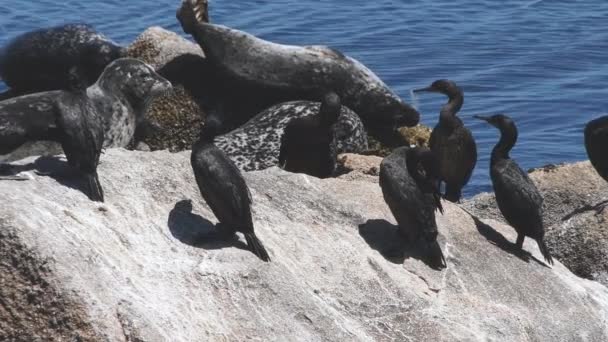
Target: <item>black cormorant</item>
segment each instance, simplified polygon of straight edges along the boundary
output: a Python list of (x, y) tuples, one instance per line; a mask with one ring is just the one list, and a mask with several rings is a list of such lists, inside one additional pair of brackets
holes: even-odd
[(474, 117), (485, 121), (499, 129), (501, 133), (500, 139), (492, 151), (490, 167), (490, 174), (498, 206), (505, 219), (516, 231), (518, 235), (516, 243), (518, 248), (522, 249), (524, 240), (527, 236), (537, 241), (540, 250), (547, 262), (552, 265), (553, 261), (549, 251), (544, 241), (544, 228), (542, 218), (542, 210), (543, 198), (530, 178), (508, 154), (516, 142), (518, 134), (515, 124), (511, 118), (505, 115), (498, 114), (489, 117), (479, 116)]
[(215, 117), (208, 117), (198, 141), (194, 143), (191, 156), (191, 163), (198, 186), (202, 196), (218, 220), (222, 228), (231, 233), (238, 231), (243, 233), (250, 249), (263, 261), (270, 261), (270, 257), (262, 244), (255, 235), (251, 211), (251, 195), (248, 187), (240, 171), (236, 166), (213, 142), (220, 129), (220, 123)]
[(586, 125), (584, 133), (585, 141), (585, 146), (590, 162), (601, 177), (608, 181), (608, 116), (604, 116), (599, 118), (598, 118), (591, 121)]
[(337, 149), (335, 145), (333, 126), (336, 122), (341, 112), (341, 104), (339, 96), (332, 91), (323, 96), (318, 115), (307, 116), (291, 120), (286, 127), (281, 139), (281, 144), (279, 156), (279, 165), (288, 172), (303, 173), (320, 178), (325, 178), (331, 176), (335, 170), (337, 154)]
[(105, 198), (98, 178), (97, 169), (104, 139), (104, 121), (100, 112), (86, 94), (86, 89), (78, 78), (70, 71), (71, 90), (43, 92), (14, 98), (0, 102), (0, 154), (7, 154), (29, 141), (53, 141), (61, 143), (69, 165), (79, 170), (87, 180), (87, 195), (91, 200), (103, 202)]
[[(405, 146), (396, 149), (388, 156), (383, 159), (380, 166), (379, 182), (382, 190), (384, 199), (390, 209), (398, 224), (401, 233), (410, 241), (415, 241), (422, 238), (429, 245), (436, 244), (438, 233), (437, 225), (435, 219), (435, 210), (443, 211), (438, 185), (438, 162), (432, 151), (426, 148), (416, 147), (412, 148)], [(446, 265), (443, 254), (441, 254), (442, 264)]]
[(456, 115), (463, 105), (463, 92), (453, 81), (441, 79), (434, 82), (428, 87), (414, 90), (415, 93), (424, 91), (441, 93), (449, 97), (449, 101), (441, 109), (438, 123), (434, 128), (430, 137), (429, 146), (439, 159), (441, 179), (446, 184), (445, 197), (448, 201), (457, 202), (461, 199), (461, 190), (468, 182), (476, 165), (477, 157), (477, 150), (475, 141), (469, 129), (467, 129)]

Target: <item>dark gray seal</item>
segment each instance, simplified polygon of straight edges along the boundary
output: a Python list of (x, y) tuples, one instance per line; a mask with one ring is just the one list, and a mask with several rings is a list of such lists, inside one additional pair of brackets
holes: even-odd
[[(236, 164), (239, 168), (246, 171), (259, 170), (278, 165), (282, 138), (285, 128), (292, 120), (312, 116), (317, 116), (320, 109), (320, 103), (311, 101), (293, 101), (275, 105), (261, 112), (242, 126), (226, 134), (216, 137), (215, 141), (217, 146), (225, 152)], [(337, 153), (359, 153), (368, 149), (367, 133), (360, 119), (353, 111), (342, 105), (337, 122), (332, 126), (335, 133), (333, 144)]]
[(277, 44), (260, 39), (244, 32), (219, 25), (210, 24), (197, 19), (197, 6), (204, 8), (195, 0), (185, 0), (176, 14), (185, 32), (191, 34), (203, 50), (209, 63), (223, 76), (225, 82), (234, 83), (236, 87), (247, 88), (252, 97), (259, 97), (263, 98), (281, 93), (292, 100), (305, 99), (313, 99), (318, 89), (333, 90), (339, 95), (344, 105), (350, 108), (360, 116), (368, 129), (417, 125), (420, 115), (415, 109), (404, 102), (383, 82), (371, 71), (358, 61), (326, 46), (311, 46), (303, 47)]
[(91, 26), (84, 24), (69, 24), (55, 27), (42, 29), (22, 34), (11, 41), (0, 50), (0, 76), (11, 90), (3, 98), (50, 90), (65, 90), (70, 86), (69, 71), (76, 67), (81, 81), (85, 87), (95, 82), (108, 64), (121, 57), (125, 56), (126, 50), (101, 34), (95, 31)]
[(248, 187), (239, 169), (223, 152), (214, 145), (214, 138), (217, 134), (219, 127), (219, 122), (212, 118), (206, 122), (202, 130), (199, 140), (192, 146), (191, 163), (197, 184), (204, 199), (215, 215), (224, 231), (232, 235), (237, 231), (243, 232), (248, 246), (261, 260), (268, 262), (270, 258), (262, 243), (255, 235), (251, 211), (252, 198)]
[[(121, 58), (108, 65), (96, 83), (84, 90), (64, 91), (60, 90), (36, 93), (14, 98), (0, 102), (0, 155), (8, 154), (28, 142), (37, 141), (52, 141), (61, 143), (65, 153), (69, 157), (70, 152), (66, 149), (63, 135), (67, 132), (60, 127), (74, 126), (72, 132), (77, 132), (78, 127), (90, 126), (90, 120), (81, 124), (78, 115), (87, 116), (92, 112), (96, 118), (100, 118), (103, 130), (102, 139), (103, 147), (125, 147), (132, 140), (137, 124), (142, 120), (147, 106), (155, 96), (169, 90), (172, 84), (160, 76), (148, 65), (136, 59)], [(85, 147), (76, 142), (75, 148)]]

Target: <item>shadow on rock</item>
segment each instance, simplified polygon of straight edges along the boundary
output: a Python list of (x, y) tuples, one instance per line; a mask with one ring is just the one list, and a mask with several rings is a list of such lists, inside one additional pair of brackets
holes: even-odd
[(58, 156), (41, 156), (32, 163), (21, 165), (3, 164), (0, 170), (0, 175), (5, 176), (16, 175), (21, 172), (34, 171), (39, 176), (46, 176), (52, 178), (62, 185), (79, 191), (88, 196), (87, 191), (87, 182), (81, 173), (77, 170), (69, 165), (67, 161)]
[(441, 249), (438, 242), (430, 245), (422, 242), (422, 240), (412, 241), (408, 241), (401, 233), (398, 226), (394, 225), (387, 221), (382, 219), (369, 220), (364, 224), (359, 225), (359, 233), (361, 236), (371, 248), (378, 251), (386, 260), (396, 264), (402, 264), (407, 258), (413, 258), (421, 261), (430, 267), (438, 270), (444, 268)]
[(528, 263), (532, 259), (537, 263), (545, 267), (549, 267), (546, 264), (536, 258), (531, 254), (524, 250), (517, 248), (516, 244), (509, 241), (500, 233), (495, 230), (490, 226), (484, 223), (475, 216), (471, 215), (477, 228), (478, 232), (494, 245)]
[(177, 239), (184, 244), (209, 250), (220, 249), (228, 247), (234, 247), (248, 251), (247, 245), (238, 239), (237, 234), (228, 234), (224, 232), (216, 226), (210, 221), (198, 215), (192, 213), (192, 204), (191, 200), (183, 200), (176, 203), (174, 207), (171, 211), (168, 218), (168, 225), (172, 235)]

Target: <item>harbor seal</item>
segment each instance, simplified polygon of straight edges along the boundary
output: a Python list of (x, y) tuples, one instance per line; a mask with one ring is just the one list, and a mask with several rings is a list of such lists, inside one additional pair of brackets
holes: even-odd
[(22, 34), (11, 41), (0, 50), (0, 76), (10, 89), (8, 93), (4, 94), (4, 99), (25, 94), (51, 90), (66, 90), (70, 86), (69, 71), (76, 67), (80, 78), (85, 87), (94, 83), (107, 65), (113, 61), (126, 55), (126, 50), (101, 34), (95, 31), (91, 26), (84, 24), (68, 24), (60, 26), (42, 29)]
[(389, 127), (413, 126), (418, 123), (420, 115), (414, 108), (404, 102), (377, 76), (360, 62), (333, 49), (323, 46), (294, 46), (278, 44), (263, 40), (245, 32), (220, 25), (211, 24), (197, 19), (198, 0), (185, 0), (177, 12), (177, 17), (181, 24), (184, 32), (191, 34), (204, 52), (207, 59), (221, 75), (226, 83), (234, 84), (242, 92), (244, 87), (253, 99), (257, 97), (262, 101), (265, 97), (283, 94), (290, 100), (313, 99), (318, 89), (331, 89), (339, 95), (344, 105), (350, 108), (359, 115), (372, 134), (376, 127), (384, 128)]
[[(171, 88), (171, 84), (159, 75), (148, 65), (138, 60), (130, 58), (123, 58), (115, 61), (106, 67), (99, 79), (91, 86), (83, 90), (79, 96), (103, 119), (104, 134), (103, 147), (126, 147), (132, 139), (138, 124), (142, 121), (146, 108), (154, 97), (167, 91)], [(54, 114), (59, 103), (64, 105), (69, 102), (63, 100), (68, 92), (61, 90), (55, 90), (16, 97), (0, 102), (0, 154), (5, 155), (10, 153), (25, 143), (35, 141), (58, 141), (57, 123)], [(45, 143), (46, 149), (54, 152), (54, 147)], [(37, 150), (35, 154), (50, 154), (43, 151)], [(21, 157), (34, 154), (21, 153)]]
[[(321, 103), (310, 101), (291, 101), (272, 106), (261, 112), (242, 126), (226, 134), (216, 137), (215, 141), (218, 148), (224, 151), (235, 163), (241, 169), (245, 171), (261, 170), (278, 165), (282, 138), (286, 126), (294, 119), (318, 115)], [(333, 143), (337, 153), (359, 153), (368, 149), (367, 135), (363, 124), (358, 116), (348, 108), (342, 105), (339, 117), (333, 128), (335, 135)]]

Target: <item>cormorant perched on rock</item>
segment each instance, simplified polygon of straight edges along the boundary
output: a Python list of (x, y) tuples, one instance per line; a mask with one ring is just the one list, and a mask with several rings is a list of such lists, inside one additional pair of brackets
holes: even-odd
[[(421, 238), (425, 240), (429, 245), (436, 244), (438, 233), (435, 217), (435, 210), (443, 211), (440, 193), (438, 187), (438, 161), (431, 150), (419, 147), (410, 148), (405, 146), (396, 149), (388, 156), (383, 159), (380, 166), (379, 181), (385, 200), (397, 222), (401, 233), (410, 241), (415, 241)], [(442, 266), (446, 266), (445, 257), (441, 253)]]
[(79, 170), (87, 180), (87, 195), (91, 200), (103, 202), (105, 198), (98, 178), (97, 169), (104, 139), (104, 123), (102, 114), (86, 94), (86, 88), (76, 70), (72, 69), (69, 74), (71, 91), (59, 91), (45, 92), (13, 98), (0, 103), (0, 154), (9, 153), (28, 141), (55, 141), (61, 143), (69, 165)]
[(251, 195), (244, 179), (240, 171), (236, 166), (213, 142), (221, 127), (220, 123), (215, 117), (208, 117), (206, 123), (203, 127), (199, 140), (192, 146), (191, 163), (198, 186), (202, 196), (218, 220), (222, 228), (233, 234), (236, 230), (242, 232), (245, 236), (249, 248), (263, 261), (270, 261), (270, 257), (261, 242), (256, 236), (254, 232), (251, 210)]
[(591, 121), (586, 125), (584, 133), (585, 141), (585, 146), (590, 162), (601, 177), (608, 181), (608, 152), (606, 149), (608, 146), (608, 116), (605, 116), (598, 118)]
[(304, 117), (291, 120), (286, 127), (281, 139), (281, 146), (279, 156), (279, 165), (284, 169), (291, 172), (302, 173), (321, 178), (332, 176), (336, 165), (337, 151), (334, 140), (334, 133), (333, 126), (336, 122), (341, 112), (341, 104), (339, 96), (332, 91), (323, 96), (318, 115)]
[(457, 203), (461, 197), (461, 190), (468, 182), (476, 165), (477, 157), (477, 150), (475, 141), (469, 129), (467, 129), (456, 115), (463, 105), (463, 92), (453, 81), (441, 79), (434, 82), (428, 87), (414, 90), (415, 93), (424, 91), (441, 93), (448, 96), (449, 100), (441, 109), (438, 123), (433, 130), (429, 142), (430, 149), (436, 154), (439, 161), (440, 167), (441, 181), (446, 182), (445, 199)]
[(530, 237), (536, 241), (542, 254), (547, 262), (552, 265), (553, 261), (549, 251), (544, 241), (544, 228), (542, 218), (542, 210), (543, 198), (534, 184), (528, 176), (508, 154), (516, 142), (518, 134), (515, 124), (511, 118), (505, 115), (498, 114), (489, 117), (479, 116), (474, 117), (485, 121), (499, 129), (501, 133), (500, 139), (492, 151), (490, 169), (490, 173), (498, 206), (505, 219), (518, 233), (516, 244), (519, 249), (523, 248), (523, 243), (526, 236)]

